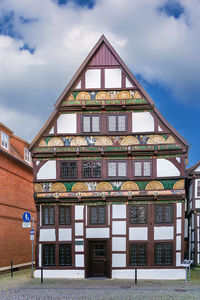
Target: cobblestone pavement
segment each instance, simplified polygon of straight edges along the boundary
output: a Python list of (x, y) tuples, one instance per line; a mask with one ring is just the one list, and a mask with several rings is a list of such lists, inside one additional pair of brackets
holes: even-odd
[(105, 299), (110, 300), (147, 299), (160, 299), (164, 300), (173, 299), (200, 299), (200, 281), (191, 281), (187, 283), (183, 281), (139, 281), (136, 286), (132, 280), (114, 280), (110, 279), (92, 280), (85, 279), (81, 280), (71, 280), (61, 279), (57, 280), (49, 279), (45, 279), (43, 284), (41, 284), (39, 279), (30, 279), (30, 271), (26, 270), (27, 271), (21, 271), (14, 273), (14, 278), (10, 278), (10, 274), (0, 275), (0, 300), (14, 299), (19, 300), (37, 300), (42, 299), (53, 300), (58, 299), (97, 300), (101, 300)]

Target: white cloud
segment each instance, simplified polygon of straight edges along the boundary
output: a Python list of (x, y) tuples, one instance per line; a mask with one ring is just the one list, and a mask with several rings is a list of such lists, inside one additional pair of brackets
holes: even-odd
[[(1, 0), (0, 9), (14, 11), (14, 29), (22, 36), (25, 43), (36, 49), (33, 55), (26, 51), (20, 51), (19, 48), (23, 46), (23, 42), (9, 37), (0, 36), (0, 87), (1, 91), (0, 102), (4, 106), (19, 110), (23, 108), (28, 115), (34, 114), (43, 123), (53, 109), (53, 105), (70, 79), (103, 32), (134, 74), (141, 74), (148, 82), (157, 81), (172, 89), (173, 93), (178, 96), (180, 100), (191, 101), (190, 94), (194, 90), (199, 92), (200, 62), (200, 44), (199, 40), (200, 28), (200, 2), (196, 0), (192, 1), (184, 0), (179, 1), (184, 8), (184, 12), (178, 20), (158, 12), (158, 8), (167, 1), (153, 0), (98, 0), (93, 9), (78, 7), (71, 2), (64, 6), (58, 6), (54, 1), (48, 0)], [(20, 16), (38, 20), (30, 23), (23, 23), (19, 21)], [(35, 133), (40, 129), (37, 122)], [(22, 138), (24, 128), (21, 128)]]

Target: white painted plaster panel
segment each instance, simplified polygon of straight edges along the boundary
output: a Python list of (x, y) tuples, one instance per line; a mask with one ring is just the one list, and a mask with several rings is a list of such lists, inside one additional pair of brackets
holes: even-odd
[(87, 228), (86, 231), (86, 238), (109, 238), (110, 234), (109, 233), (109, 228)]
[(61, 114), (58, 119), (57, 122), (57, 132), (60, 133), (76, 133), (77, 129), (77, 127), (76, 114)]
[(83, 234), (83, 223), (82, 222), (80, 223), (75, 223), (75, 235), (78, 236), (82, 236)]
[(197, 242), (199, 242), (199, 229), (197, 229)]
[(106, 206), (108, 207), (108, 224), (110, 227), (110, 205)]
[(55, 241), (56, 241), (55, 230), (56, 229), (40, 229), (39, 240), (40, 242)]
[(194, 213), (192, 213), (191, 216), (191, 228), (193, 231), (194, 227)]
[(177, 252), (179, 253), (176, 253), (176, 266), (180, 266), (181, 262), (181, 253)]
[(199, 227), (200, 223), (200, 216), (198, 214), (197, 216), (197, 227)]
[(181, 250), (181, 236), (176, 236), (176, 249), (177, 251)]
[(75, 206), (75, 220), (83, 220), (83, 216), (84, 206), (82, 205), (77, 205), (79, 206)]
[(88, 223), (87, 216), (88, 212), (88, 208), (89, 207), (85, 206), (85, 224), (87, 227)]
[(84, 255), (82, 254), (76, 254), (75, 257), (75, 266), (78, 267), (84, 267)]
[(200, 172), (200, 166), (198, 166), (195, 170), (195, 172)]
[(177, 203), (176, 206), (176, 217), (179, 218), (182, 216), (182, 203)]
[[(194, 230), (191, 234), (191, 239), (193, 243), (194, 241)], [(194, 246), (194, 245), (193, 244), (193, 246)]]
[(59, 236), (58, 234), (59, 238), (58, 236), (59, 241), (71, 241), (72, 239), (72, 229), (70, 228), (59, 228)]
[(87, 70), (85, 74), (85, 84), (86, 88), (100, 88), (101, 86), (101, 71), (100, 69), (96, 69), (94, 70)]
[(42, 205), (40, 203), (40, 226), (42, 226)]
[(158, 125), (158, 130), (159, 132), (163, 131), (161, 127)]
[(84, 246), (82, 245), (75, 245), (75, 252), (83, 252), (84, 250)]
[(197, 263), (200, 263), (200, 255), (198, 253), (197, 256)]
[[(137, 273), (137, 277), (139, 281), (141, 279), (152, 280), (176, 280), (185, 279), (185, 268), (180, 268), (182, 269), (138, 269)], [(135, 273), (134, 269), (124, 269), (120, 270), (112, 270), (112, 278), (115, 279), (134, 279), (135, 277)]]
[[(200, 198), (200, 196), (197, 195), (197, 186), (198, 186), (198, 182), (200, 182), (200, 179), (197, 179), (195, 180), (195, 198)], [(200, 184), (200, 183), (199, 184)]]
[(128, 78), (126, 78), (126, 87), (133, 87), (132, 83), (130, 82)]
[(188, 220), (189, 219), (185, 218), (184, 231), (184, 238), (188, 238)]
[(113, 237), (112, 240), (112, 250), (115, 251), (126, 251), (126, 238), (124, 237)]
[(112, 218), (126, 218), (126, 205), (114, 205), (116, 204), (112, 205)]
[(112, 267), (126, 267), (126, 254), (112, 254)]
[(36, 161), (36, 166), (38, 166), (40, 162), (41, 161)]
[(150, 112), (132, 112), (132, 132), (150, 132), (154, 131), (154, 119)]
[(54, 160), (49, 160), (51, 161), (47, 161), (39, 170), (37, 174), (37, 178), (38, 180), (47, 179), (56, 179), (56, 161)]
[(197, 247), (197, 251), (200, 252), (200, 244), (198, 242)]
[(118, 235), (122, 234), (126, 234), (126, 221), (113, 221), (112, 224), (112, 233), (115, 234), (120, 234)]
[[(46, 278), (74, 278), (81, 279), (85, 278), (85, 271), (83, 270), (74, 270), (71, 269), (67, 270), (43, 270), (43, 277)], [(40, 270), (36, 270), (34, 273), (34, 278), (41, 278), (41, 272)]]
[(81, 89), (81, 81), (79, 81), (79, 82), (75, 88), (76, 89)]
[(181, 219), (177, 219), (179, 220), (176, 220), (176, 232), (177, 234), (181, 234), (181, 227), (182, 223)]
[(121, 88), (121, 69), (117, 68), (115, 69), (105, 69), (105, 88)]
[(168, 160), (163, 158), (159, 158), (161, 159), (157, 159), (157, 177), (167, 177), (180, 176), (180, 172), (174, 164)]
[(177, 157), (176, 159), (180, 164), (180, 157)]
[(41, 267), (42, 263), (41, 264), (42, 258), (42, 246), (43, 245), (39, 244), (39, 267)]
[(148, 228), (146, 227), (132, 227), (130, 228), (129, 229), (129, 240), (147, 240), (148, 238)]
[(154, 230), (154, 240), (158, 240), (173, 239), (174, 237), (174, 227), (172, 226), (166, 226), (156, 227), (155, 225)]
[(195, 208), (200, 208), (200, 200), (195, 200)]
[(54, 134), (54, 125), (49, 132), (49, 134)]

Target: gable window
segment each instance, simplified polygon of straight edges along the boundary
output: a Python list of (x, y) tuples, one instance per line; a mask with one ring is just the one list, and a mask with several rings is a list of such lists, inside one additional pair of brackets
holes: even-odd
[(99, 132), (100, 130), (100, 116), (96, 115), (85, 115), (82, 117), (82, 121), (83, 125), (82, 123), (83, 132), (86, 133), (95, 132)]
[(146, 224), (147, 222), (147, 205), (131, 205), (130, 208), (130, 224)]
[(90, 208), (89, 206), (90, 212), (90, 224), (93, 225), (101, 225), (106, 224), (106, 206), (91, 206)]
[(155, 265), (172, 265), (173, 263), (173, 247), (172, 243), (156, 243), (155, 246)]
[(72, 264), (72, 257), (71, 248), (71, 244), (60, 244), (59, 247), (59, 265), (62, 266), (71, 266)]
[(62, 225), (70, 225), (71, 223), (71, 207), (69, 206), (59, 206), (59, 224)]
[(77, 176), (77, 163), (75, 162), (61, 162), (60, 173), (60, 175), (61, 179), (74, 178), (78, 177)]
[(1, 146), (7, 150), (9, 150), (9, 136), (3, 132), (1, 132)]
[(83, 162), (83, 177), (86, 178), (97, 177), (101, 177), (101, 163), (99, 162)]
[(54, 266), (55, 264), (55, 245), (53, 244), (44, 244), (43, 247), (43, 265), (46, 266)]
[(146, 244), (139, 244), (131, 243), (130, 246), (130, 265), (133, 266), (145, 266), (147, 263), (147, 257)]
[(151, 161), (136, 161), (132, 162), (134, 163), (134, 176), (137, 177), (137, 176), (140, 177), (148, 177), (152, 175), (152, 170)]
[(197, 197), (200, 197), (200, 180), (198, 180), (197, 183)]
[(43, 225), (54, 225), (55, 223), (55, 212), (54, 207), (50, 206), (43, 206)]
[(126, 177), (127, 175), (127, 165), (125, 161), (121, 161), (123, 162), (108, 162), (108, 176), (111, 177)]
[(108, 118), (108, 131), (111, 132), (125, 132), (126, 130), (126, 115), (109, 115)]
[(173, 205), (171, 204), (163, 204), (161, 205), (155, 205), (155, 222), (156, 224), (163, 223), (172, 223), (173, 221)]
[(27, 148), (24, 148), (24, 160), (29, 163), (31, 162), (31, 154)]

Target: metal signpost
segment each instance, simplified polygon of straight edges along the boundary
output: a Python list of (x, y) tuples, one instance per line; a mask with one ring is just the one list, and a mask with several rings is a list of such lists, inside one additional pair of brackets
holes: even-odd
[(189, 267), (189, 281), (190, 279), (190, 269), (191, 265), (193, 262), (193, 260), (185, 260), (181, 263), (181, 267), (182, 266), (186, 268), (186, 284), (187, 282), (187, 271)]
[[(30, 231), (30, 240), (32, 240), (32, 263), (31, 274), (31, 278), (33, 278), (33, 264), (34, 248), (34, 218), (32, 218), (32, 229)], [(31, 214), (29, 212), (25, 212), (23, 215), (23, 220), (22, 227), (25, 228), (31, 228)]]

